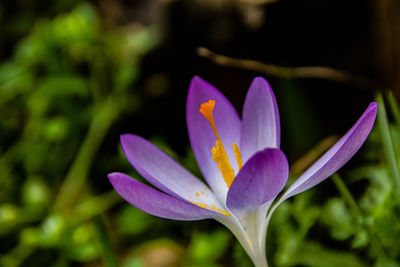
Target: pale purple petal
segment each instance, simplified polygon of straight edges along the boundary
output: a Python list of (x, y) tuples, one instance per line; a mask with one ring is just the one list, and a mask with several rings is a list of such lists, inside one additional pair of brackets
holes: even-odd
[(373, 126), (377, 112), (377, 105), (374, 101), (368, 107), (361, 117), (351, 129), (331, 148), (317, 161), (301, 176), (289, 188), (282, 197), (282, 201), (294, 195), (302, 192), (316, 185), (326, 179), (340, 168), (357, 152), (368, 136)]
[(129, 161), (138, 172), (148, 181), (154, 186), (170, 195), (182, 198), (186, 200), (205, 204), (209, 205), (213, 205), (218, 208), (223, 208), (223, 206), (206, 184), (197, 178), (162, 151), (154, 145), (146, 140), (138, 136), (130, 134), (121, 135), (121, 144), (126, 155)]
[(258, 152), (248, 160), (233, 182), (228, 192), (227, 199), (227, 207), (233, 211), (253, 209), (267, 202), (275, 197), (283, 188), (287, 180), (289, 171), (288, 162), (285, 155), (281, 150), (273, 148), (268, 148)]
[(225, 199), (226, 193), (228, 188), (216, 164), (212, 159), (211, 149), (216, 144), (216, 138), (209, 123), (199, 111), (201, 104), (211, 100), (215, 100), (214, 116), (215, 124), (230, 161), (232, 167), (236, 173), (238, 169), (233, 150), (231, 144), (240, 142), (240, 119), (235, 109), (229, 101), (214, 87), (199, 77), (195, 76), (191, 81), (187, 100), (186, 113), (189, 137), (193, 150), (201, 171), (210, 186), (220, 199)]
[(240, 148), (244, 162), (257, 152), (266, 148), (279, 148), (280, 144), (280, 125), (278, 108), (274, 94), (270, 86), (264, 78), (260, 77), (256, 77), (251, 84), (247, 94), (243, 108), (242, 124), (241, 129), (241, 137)]
[(117, 191), (119, 195), (132, 205), (150, 214), (164, 218), (178, 220), (197, 220), (209, 218), (214, 218), (221, 215), (209, 210), (201, 208), (186, 201), (178, 199), (154, 189), (133, 179), (126, 175), (121, 173), (112, 173), (107, 176), (116, 191)]

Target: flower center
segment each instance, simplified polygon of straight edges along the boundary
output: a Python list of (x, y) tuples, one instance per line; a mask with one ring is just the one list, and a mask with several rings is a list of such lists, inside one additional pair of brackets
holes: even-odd
[[(234, 171), (230, 164), (229, 160), (224, 147), (218, 133), (215, 123), (213, 114), (213, 110), (215, 106), (215, 100), (210, 100), (202, 104), (201, 105), (199, 111), (208, 121), (217, 139), (216, 144), (211, 150), (213, 159), (217, 164), (220, 171), (229, 189), (235, 177)], [(239, 169), (241, 169), (243, 164), (240, 151), (236, 143), (233, 143), (232, 146)]]

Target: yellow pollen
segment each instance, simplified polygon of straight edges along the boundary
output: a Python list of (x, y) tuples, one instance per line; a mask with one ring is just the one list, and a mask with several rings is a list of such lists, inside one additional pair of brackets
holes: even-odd
[(223, 209), (221, 213), (223, 213), (221, 214), (226, 216), (229, 217), (230, 215), (230, 213), (228, 213), (224, 210)]
[[(215, 100), (209, 100), (209, 101), (201, 104), (199, 111), (208, 121), (217, 139), (216, 144), (211, 150), (213, 160), (216, 162), (219, 169), (225, 182), (229, 189), (235, 177), (234, 171), (230, 164), (229, 159), (223, 145), (218, 133), (215, 123), (213, 115), (213, 110), (216, 104)], [(235, 155), (239, 170), (241, 169), (243, 164), (240, 151), (237, 145), (234, 142), (232, 145)]]
[(207, 205), (208, 204), (201, 203), (200, 206), (201, 208), (206, 209)]
[(211, 207), (211, 210), (214, 210), (215, 208), (215, 206), (213, 204)]
[(196, 192), (195, 195), (198, 196), (199, 196), (199, 193)]
[(217, 208), (217, 211), (221, 211), (221, 209), (219, 208)]
[(201, 191), (201, 194), (204, 194), (204, 191)]

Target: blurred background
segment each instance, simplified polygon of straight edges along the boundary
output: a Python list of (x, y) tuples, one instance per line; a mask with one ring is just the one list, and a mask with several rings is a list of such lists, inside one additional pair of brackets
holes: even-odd
[(250, 260), (230, 232), (215, 221), (179, 222), (153, 217), (127, 204), (113, 190), (106, 176), (110, 172), (121, 171), (143, 181), (124, 157), (119, 144), (119, 134), (134, 133), (152, 141), (196, 175), (201, 177), (189, 144), (185, 119), (185, 103), (190, 78), (199, 75), (220, 89), (240, 112), (249, 85), (255, 76), (263, 76), (269, 81), (277, 97), (281, 119), (282, 147), (291, 163), (291, 182), (356, 121), (371, 101), (379, 101), (378, 121), (366, 143), (351, 161), (331, 179), (283, 204), (273, 216), (267, 240), (268, 258), (271, 266), (307, 266), (324, 267), (347, 266), (400, 267), (400, 175), (399, 171), (400, 117), (397, 99), (400, 95), (400, 2), (396, 0), (339, 1), (335, 0), (90, 0), (2, 0), (0, 8), (0, 266), (243, 266), (252, 266)]

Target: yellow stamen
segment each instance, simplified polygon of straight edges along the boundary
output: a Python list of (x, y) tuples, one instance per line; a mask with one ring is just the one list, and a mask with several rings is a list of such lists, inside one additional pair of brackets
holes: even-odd
[(215, 208), (215, 206), (213, 204), (211, 207), (211, 210), (214, 210)]
[[(235, 173), (230, 164), (228, 157), (218, 133), (215, 123), (213, 114), (213, 110), (215, 106), (215, 100), (209, 100), (209, 101), (201, 104), (199, 111), (208, 121), (217, 139), (216, 144), (211, 151), (213, 160), (217, 163), (218, 167), (221, 172), (222, 176), (226, 183), (229, 189), (235, 177)], [(240, 151), (237, 145), (234, 143), (232, 144), (239, 170), (241, 169), (243, 164), (242, 161)]]
[(226, 183), (229, 189), (234, 179), (235, 175), (234, 176), (234, 171), (230, 165), (229, 160), (226, 153), (221, 141), (217, 139), (216, 144), (216, 146), (212, 148), (211, 153), (212, 151), (212, 157), (213, 159), (217, 164)]
[(206, 209), (207, 205), (208, 204), (201, 203), (200, 206), (201, 208)]
[(198, 196), (199, 196), (199, 193), (196, 192), (195, 195)]
[(236, 160), (239, 168), (239, 172), (240, 171), (243, 165), (241, 154), (241, 153), (237, 145), (235, 144), (237, 143), (233, 143), (232, 146), (235, 154)]

